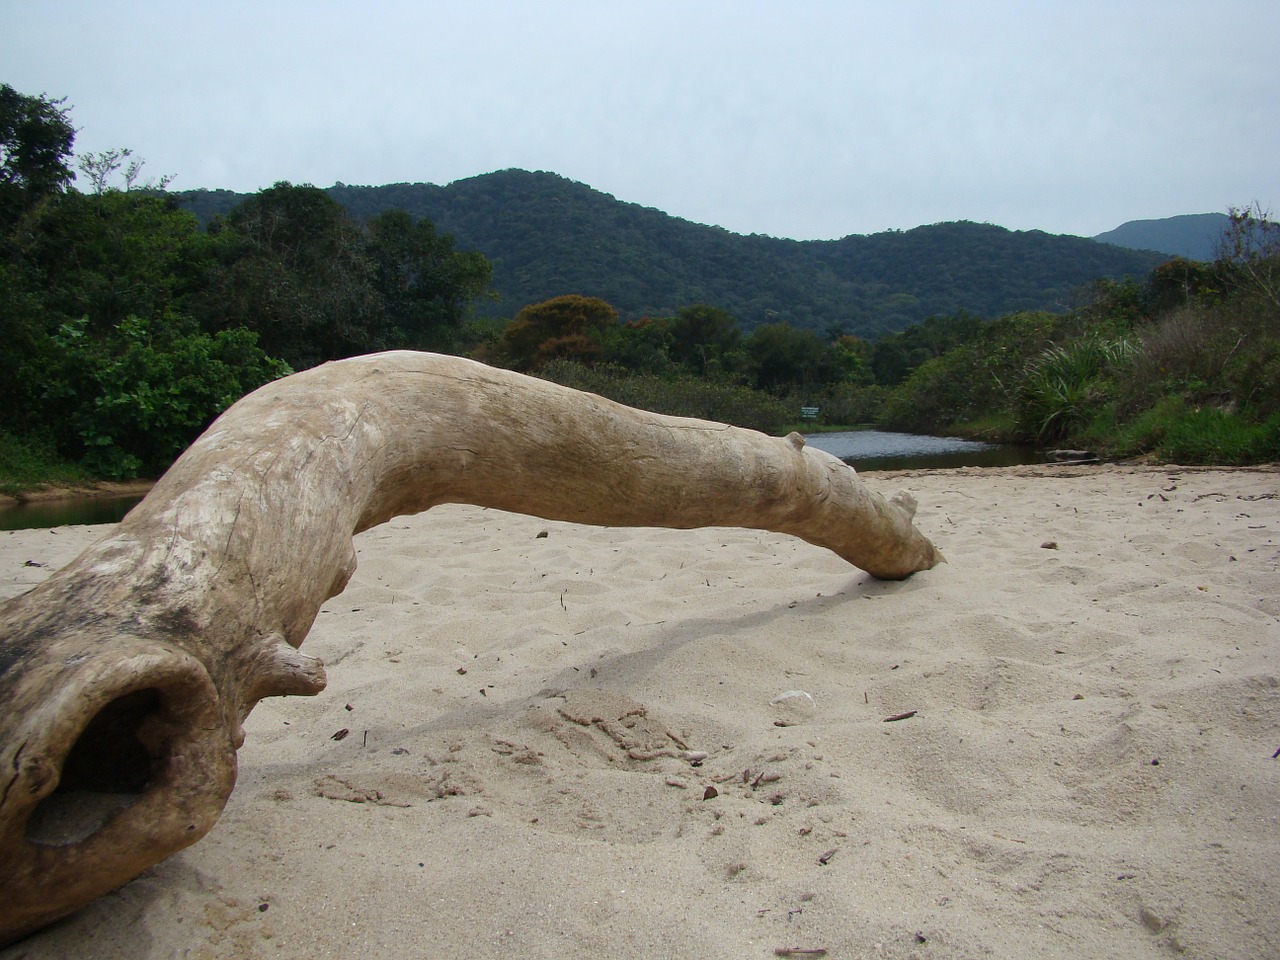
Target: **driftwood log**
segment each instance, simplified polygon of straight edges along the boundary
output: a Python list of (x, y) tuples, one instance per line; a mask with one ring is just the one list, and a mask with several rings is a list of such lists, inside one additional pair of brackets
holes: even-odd
[(903, 494), (890, 501), (865, 489), (853, 470), (794, 435), (781, 439), (716, 423), (650, 414), (533, 378), (450, 357), (396, 351), (336, 362), (271, 383), (239, 401), (210, 427), (113, 531), (35, 589), (0, 606), (0, 944), (11, 942), (125, 883), (148, 867), (206, 835), (233, 789), (244, 718), (264, 696), (317, 694), (326, 684), (322, 663), (298, 651), (324, 601), (343, 590), (356, 565), (353, 535), (399, 515), (416, 513), (443, 503), (469, 503), (553, 519), (603, 525), (687, 528), (720, 525), (788, 533), (825, 548), (879, 578), (901, 578), (939, 563), (941, 556), (912, 523), (915, 502)]

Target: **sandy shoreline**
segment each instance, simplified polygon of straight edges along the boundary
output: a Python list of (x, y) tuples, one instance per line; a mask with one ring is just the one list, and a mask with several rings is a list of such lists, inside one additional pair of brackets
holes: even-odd
[[(249, 718), (237, 789), (210, 836), (59, 925), (0, 952), (0, 958), (461, 957), (768, 958), (781, 949), (826, 950), (828, 957), (1245, 958), (1280, 956), (1280, 725), (1280, 471), (1089, 465), (867, 474), (875, 490), (909, 489), (921, 502), (917, 521), (950, 562), (902, 583), (878, 583), (824, 551), (785, 536), (738, 530), (677, 531), (578, 527), (471, 507), (442, 507), (359, 536), (359, 571), (346, 591), (329, 602), (303, 648), (326, 659), (331, 685), (319, 698), (265, 701)], [(101, 534), (100, 527), (0, 532), (0, 597), (21, 593)]]

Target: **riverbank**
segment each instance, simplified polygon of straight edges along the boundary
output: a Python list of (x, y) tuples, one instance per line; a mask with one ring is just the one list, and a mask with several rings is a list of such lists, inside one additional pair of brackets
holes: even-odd
[[(768, 957), (786, 949), (836, 957), (1152, 960), (1174, 953), (1230, 960), (1280, 955), (1280, 759), (1279, 470), (1079, 465), (1029, 466), (866, 475), (873, 490), (908, 489), (921, 502), (917, 521), (950, 562), (900, 583), (877, 582), (805, 542), (757, 531), (590, 528), (453, 505), (389, 522), (356, 538), (359, 566), (347, 590), (327, 603), (303, 649), (329, 663), (330, 687), (318, 697), (265, 700), (248, 718), (238, 786), (212, 834), (60, 925), (0, 953), (3, 960), (93, 955), (101, 960), (359, 955), (375, 960), (437, 953), (537, 958)], [(72, 559), (102, 528), (66, 527), (0, 534), (0, 595), (18, 594)]]
[(86, 481), (82, 484), (54, 484), (34, 486), (16, 493), (0, 493), (0, 509), (31, 503), (44, 503), (63, 500), (144, 496), (154, 485), (155, 481), (145, 480), (126, 481)]

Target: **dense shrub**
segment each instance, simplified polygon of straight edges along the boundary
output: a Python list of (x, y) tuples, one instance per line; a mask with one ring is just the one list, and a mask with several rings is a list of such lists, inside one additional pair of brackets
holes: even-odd
[(824, 424), (847, 425), (862, 425), (875, 423), (880, 420), (888, 391), (884, 388), (873, 384), (842, 383), (830, 386), (812, 398), (812, 404), (793, 401), (790, 406), (794, 409), (802, 405), (818, 406), (820, 411), (820, 422)]
[(559, 359), (547, 362), (538, 373), (541, 377), (567, 386), (597, 394), (627, 405), (663, 414), (713, 420), (776, 434), (793, 418), (790, 406), (776, 397), (726, 381), (688, 376), (661, 377), (650, 374), (634, 374), (617, 367), (602, 366), (590, 367), (580, 363)]
[(900, 429), (927, 432), (950, 432), (962, 425), (984, 420), (990, 426), (997, 418), (1007, 423), (1013, 417), (992, 418), (993, 411), (1012, 410), (1028, 362), (1041, 352), (1058, 327), (1059, 319), (1043, 312), (1027, 312), (1010, 315), (987, 323), (967, 341), (919, 365), (885, 400), (880, 419), (883, 424)]
[(201, 332), (181, 332), (129, 316), (104, 338), (88, 335), (84, 321), (64, 325), (53, 339), (54, 350), (46, 351), (41, 376), (45, 404), (60, 412), (52, 439), (61, 455), (80, 461), (93, 474), (114, 479), (159, 473), (224, 409), (255, 387), (290, 372), (288, 367), (262, 353), (253, 334), (239, 328), (211, 335)]
[(85, 482), (88, 474), (79, 465), (67, 462), (59, 456), (49, 437), (18, 437), (0, 430), (0, 492), (12, 495), (17, 495), (30, 488), (44, 484), (55, 484), (72, 486)]
[(884, 425), (902, 430), (920, 432), (939, 432), (950, 428), (955, 422), (974, 415), (978, 406), (977, 392), (986, 385), (980, 381), (980, 356), (971, 344), (955, 348), (942, 356), (931, 358), (918, 367), (890, 395), (882, 410), (880, 419)]

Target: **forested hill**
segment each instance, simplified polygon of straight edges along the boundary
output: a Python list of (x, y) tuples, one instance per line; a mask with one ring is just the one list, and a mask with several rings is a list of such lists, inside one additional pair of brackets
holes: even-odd
[[(452, 234), (460, 248), (478, 250), (493, 262), (493, 285), (503, 298), (495, 311), (509, 317), (523, 306), (570, 292), (601, 297), (617, 308), (623, 319), (672, 314), (680, 307), (703, 302), (729, 310), (748, 331), (760, 323), (782, 321), (824, 332), (839, 327), (863, 337), (874, 337), (935, 316), (966, 310), (989, 318), (1024, 309), (1064, 310), (1096, 278), (1144, 277), (1162, 258), (1157, 254), (1101, 244), (1087, 238), (1011, 231), (993, 225), (959, 222), (824, 241), (799, 241), (733, 233), (718, 227), (696, 224), (612, 196), (551, 173), (506, 170), (442, 185), (400, 184), (372, 187), (337, 185), (326, 190), (359, 220), (394, 207), (431, 220), (441, 232)], [(229, 210), (246, 197), (229, 191), (195, 191), (174, 194), (204, 221)]]

